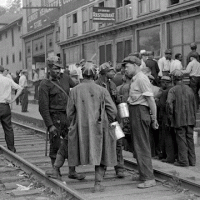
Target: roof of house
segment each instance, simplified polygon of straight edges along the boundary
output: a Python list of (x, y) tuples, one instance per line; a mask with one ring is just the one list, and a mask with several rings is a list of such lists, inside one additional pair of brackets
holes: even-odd
[(0, 24), (5, 24), (6, 25), (10, 24), (15, 21), (20, 20), (18, 19), (22, 18), (22, 14), (18, 14), (12, 13), (13, 14), (9, 13), (5, 13), (5, 14), (0, 16)]

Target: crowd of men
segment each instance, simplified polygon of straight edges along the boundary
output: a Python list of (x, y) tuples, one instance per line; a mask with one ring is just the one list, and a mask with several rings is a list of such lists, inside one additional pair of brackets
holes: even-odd
[[(95, 182), (93, 191), (97, 192), (105, 190), (101, 183), (106, 172), (107, 166), (114, 167), (117, 178), (124, 178), (124, 163), (122, 151), (124, 149), (132, 152), (137, 161), (138, 165), (139, 174), (132, 177), (133, 180), (141, 181), (143, 183), (138, 184), (138, 188), (146, 188), (155, 186), (156, 182), (154, 177), (152, 163), (152, 157), (160, 159), (164, 162), (171, 163), (177, 166), (185, 167), (188, 166), (195, 166), (196, 161), (193, 137), (193, 131), (196, 120), (196, 113), (199, 104), (200, 72), (199, 54), (196, 51), (197, 47), (195, 43), (191, 43), (191, 51), (188, 55), (186, 68), (182, 66), (182, 55), (179, 53), (175, 54), (175, 60), (172, 59), (172, 51), (167, 49), (164, 56), (157, 61), (155, 60), (153, 51), (148, 51), (135, 52), (124, 58), (121, 64), (114, 68), (109, 61), (98, 66), (89, 61), (82, 60), (74, 66), (63, 69), (60, 58), (56, 56), (49, 57), (47, 60), (48, 70), (48, 78), (41, 81), (38, 94), (39, 104), (39, 111), (45, 123), (49, 133), (50, 147), (49, 155), (52, 165), (52, 170), (46, 171), (46, 175), (53, 178), (61, 179), (61, 174), (60, 169), (63, 165), (66, 159), (68, 159), (69, 172), (68, 177), (73, 179), (81, 180), (85, 178), (85, 173), (76, 173), (76, 166), (81, 165), (95, 165)], [(127, 103), (129, 108), (129, 118), (120, 118), (117, 108), (120, 103)], [(119, 122), (125, 134), (125, 138), (116, 140), (115, 135), (115, 128), (110, 124), (117, 121)], [(23, 88), (12, 82), (7, 81), (8, 86), (17, 89), (16, 95), (12, 101), (17, 99)], [(11, 101), (10, 96), (0, 100), (0, 108), (5, 109)], [(9, 149), (15, 152), (12, 133), (10, 138), (6, 141)], [(189, 75), (190, 81), (189, 86), (184, 83), (184, 74)], [(4, 70), (1, 66), (0, 71), (0, 77)], [(6, 131), (6, 127), (4, 126), (5, 135), (9, 135)], [(5, 120), (1, 117), (2, 126)], [(23, 82), (25, 82), (22, 74), (19, 80), (23, 78)], [(6, 95), (2, 93), (0, 97)]]

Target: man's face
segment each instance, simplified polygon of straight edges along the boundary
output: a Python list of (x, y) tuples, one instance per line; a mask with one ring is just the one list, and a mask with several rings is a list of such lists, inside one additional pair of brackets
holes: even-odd
[(4, 74), (5, 77), (8, 73), (8, 70), (4, 70), (3, 74)]
[(165, 80), (161, 80), (161, 88), (165, 90), (166, 89), (170, 86), (170, 81)]
[(166, 59), (171, 60), (172, 56), (172, 54), (168, 53), (165, 54)]
[(178, 60), (181, 61), (182, 61), (182, 55), (179, 55)]
[(125, 67), (125, 70), (126, 74), (130, 77), (132, 77), (136, 75), (136, 65), (135, 64), (127, 63)]
[(60, 77), (60, 67), (55, 66), (54, 64), (52, 68), (50, 68), (50, 74), (52, 78), (57, 79)]
[(112, 79), (115, 75), (115, 71), (113, 70), (111, 70), (107, 72), (107, 78)]

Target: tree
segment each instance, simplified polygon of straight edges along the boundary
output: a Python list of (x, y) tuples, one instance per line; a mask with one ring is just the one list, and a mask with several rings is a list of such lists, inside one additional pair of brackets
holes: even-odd
[(22, 12), (21, 4), (21, 0), (7, 0), (6, 5), (7, 3), (7, 8), (9, 13), (16, 13), (21, 14)]

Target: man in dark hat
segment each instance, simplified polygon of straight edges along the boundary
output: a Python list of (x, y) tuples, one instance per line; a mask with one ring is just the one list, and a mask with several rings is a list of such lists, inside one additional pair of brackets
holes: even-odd
[(183, 83), (183, 73), (179, 70), (174, 70), (172, 73), (174, 80), (175, 86), (169, 90), (168, 96), (167, 99), (167, 104), (168, 114), (170, 122), (171, 127), (175, 129), (177, 145), (178, 145), (178, 161), (174, 163), (177, 166), (187, 167), (188, 166), (195, 166), (196, 162), (195, 149), (194, 147), (193, 132), (196, 121), (196, 110), (195, 97), (193, 92), (191, 88)]
[(83, 78), (84, 78), (82, 82), (71, 90), (70, 96), (67, 108), (67, 114), (70, 121), (69, 134), (69, 156), (68, 163), (75, 166), (80, 165), (95, 165), (95, 179), (94, 192), (104, 191), (104, 188), (101, 184), (103, 178), (104, 170), (104, 166), (115, 166), (117, 162), (116, 155), (116, 141), (113, 137), (113, 133), (108, 132), (111, 131), (109, 124), (116, 120), (117, 110), (115, 105), (110, 96), (108, 90), (96, 84), (93, 80), (95, 76), (95, 68), (93, 64), (86, 62), (82, 70)]
[(162, 77), (163, 76), (167, 76), (165, 75), (169, 76), (171, 65), (173, 61), (172, 58), (172, 53), (171, 49), (167, 49), (165, 52), (165, 56), (164, 56), (158, 60), (158, 65), (160, 70), (158, 74), (158, 76)]
[(190, 86), (194, 92), (196, 100), (197, 110), (199, 107), (199, 94), (198, 94), (200, 87), (200, 64), (197, 60), (197, 59), (199, 56), (200, 55), (196, 52), (194, 52), (190, 54), (190, 61), (185, 70), (182, 70), (182, 73), (187, 74), (189, 74), (190, 80)]
[[(52, 164), (53, 170), (47, 171), (46, 175), (53, 178), (60, 178), (60, 167), (64, 164), (65, 158), (68, 158), (68, 131), (69, 123), (67, 117), (66, 110), (68, 98), (70, 87), (74, 87), (76, 85), (69, 85), (73, 82), (69, 76), (70, 81), (66, 82), (66, 80), (60, 79), (60, 73), (61, 67), (60, 58), (56, 56), (48, 57), (47, 61), (50, 78), (49, 79), (45, 79), (40, 83), (39, 92), (39, 111), (44, 121), (49, 133), (50, 145), (50, 150), (49, 155)], [(75, 170), (75, 166), (69, 166), (69, 172), (68, 177), (74, 179), (78, 179), (80, 180), (85, 178), (85, 176), (77, 173)], [(61, 137), (63, 138), (62, 145), (61, 144)]]
[[(133, 177), (133, 180), (142, 181), (144, 182), (138, 185), (139, 188), (146, 188), (155, 186), (156, 182), (153, 174), (153, 170), (151, 156), (151, 151), (149, 137), (149, 129), (151, 124), (154, 129), (158, 129), (157, 116), (156, 106), (151, 87), (151, 84), (147, 76), (142, 72), (140, 68), (141, 62), (137, 57), (133, 56), (127, 56), (123, 61), (126, 67), (126, 71), (132, 78), (132, 82), (130, 86), (129, 98), (128, 98), (130, 117), (129, 116), (133, 144), (134, 150), (138, 164), (139, 176)], [(149, 114), (151, 110), (151, 115)]]
[(197, 48), (197, 44), (194, 42), (190, 44), (191, 51), (188, 55), (186, 60), (187, 64), (186, 62), (187, 66), (191, 60), (190, 59), (191, 54), (195, 52), (198, 54), (197, 59), (198, 63), (200, 60), (199, 59), (199, 55), (197, 51), (196, 52)]

